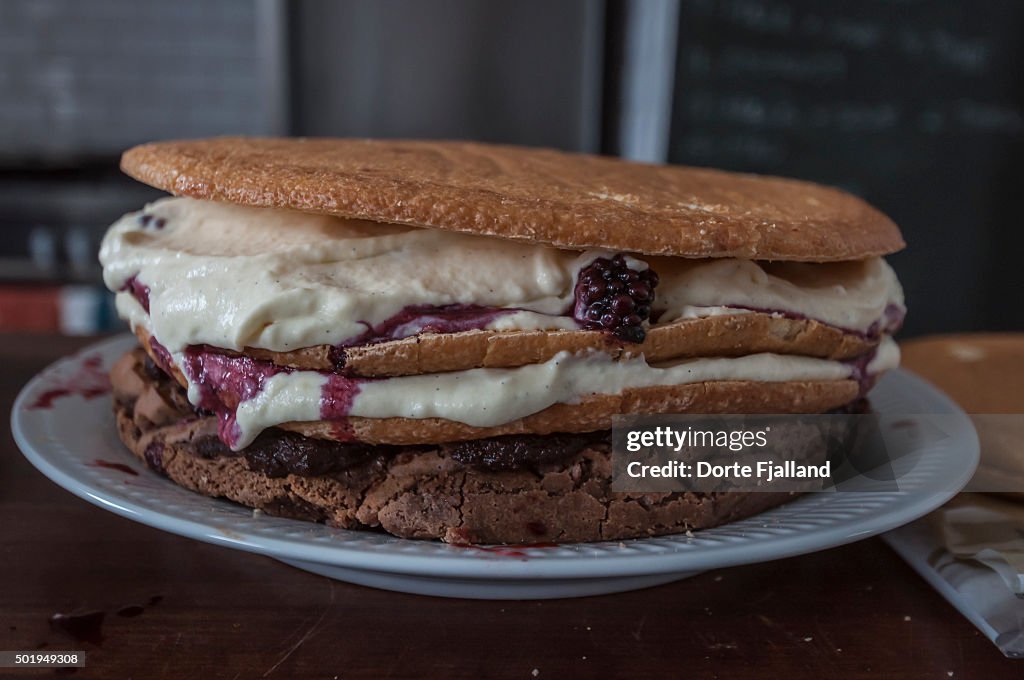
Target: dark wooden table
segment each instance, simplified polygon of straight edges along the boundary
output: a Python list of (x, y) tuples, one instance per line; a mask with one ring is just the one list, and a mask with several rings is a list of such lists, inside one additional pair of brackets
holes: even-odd
[[(1009, 661), (877, 538), (803, 557), (703, 574), (674, 584), (618, 595), (543, 602), (499, 602), (436, 599), (369, 589), (314, 576), (266, 558), (199, 543), (136, 524), (81, 501), (48, 481), (24, 460), (13, 443), (5, 415), (0, 450), (0, 650), (86, 648), (89, 666), (73, 673), (78, 678), (492, 678), (751, 678), (981, 678), (1024, 677), (1024, 662)], [(6, 415), (17, 391), (41, 367), (85, 342), (51, 337), (0, 336), (0, 406)], [(51, 615), (73, 611), (105, 611), (101, 645), (77, 642), (49, 625)], [(25, 676), (53, 675), (53, 670), (22, 671)]]

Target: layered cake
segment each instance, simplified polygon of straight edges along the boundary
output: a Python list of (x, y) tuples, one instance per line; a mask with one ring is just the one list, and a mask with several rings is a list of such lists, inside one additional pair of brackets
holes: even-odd
[(787, 498), (772, 493), (618, 493), (611, 491), (610, 426), (615, 414), (708, 413), (818, 413), (842, 409), (863, 398), (879, 375), (900, 361), (892, 338), (904, 315), (903, 291), (883, 256), (904, 246), (899, 231), (889, 219), (851, 194), (803, 182), (682, 167), (647, 165), (547, 150), (452, 142), (219, 138), (143, 145), (123, 154), (124, 172), (173, 195), (120, 218), (109, 230), (100, 249), (105, 281), (141, 345), (118, 361), (112, 374), (120, 436), (135, 455), (179, 485), (279, 515), (452, 543), (543, 543), (618, 539), (696, 530), (748, 516)]

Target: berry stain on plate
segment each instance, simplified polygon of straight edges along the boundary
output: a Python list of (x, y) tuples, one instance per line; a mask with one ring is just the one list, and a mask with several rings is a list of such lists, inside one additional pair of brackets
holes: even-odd
[(99, 459), (95, 459), (91, 464), (92, 466), (108, 469), (113, 469), (132, 476), (138, 476), (138, 472), (126, 464)]
[(111, 386), (108, 374), (102, 367), (102, 357), (98, 355), (93, 355), (82, 360), (79, 369), (74, 373), (65, 379), (60, 379), (37, 397), (27, 408), (31, 410), (38, 409), (52, 409), (55, 401), (61, 398), (77, 395), (85, 399), (91, 399), (109, 393)]
[(555, 543), (533, 543), (529, 544), (517, 544), (486, 546), (474, 545), (454, 545), (454, 547), (479, 551), (501, 557), (515, 558), (523, 560), (528, 560), (531, 556), (525, 551), (531, 549), (540, 549), (555, 548), (560, 547)]

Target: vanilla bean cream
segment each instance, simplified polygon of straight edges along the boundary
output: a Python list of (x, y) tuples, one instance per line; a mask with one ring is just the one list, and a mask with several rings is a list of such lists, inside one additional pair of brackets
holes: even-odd
[[(577, 329), (571, 313), (575, 280), (579, 270), (597, 258), (612, 255), (603, 251), (575, 252), (488, 237), (183, 198), (165, 198), (122, 218), (109, 229), (100, 252), (106, 286), (117, 293), (118, 312), (134, 326), (143, 326), (174, 354), (196, 344), (236, 350), (252, 347), (284, 352), (315, 345), (346, 345), (411, 308), (466, 306), (502, 310), (497, 314), (481, 315), (480, 329)], [(661, 277), (653, 307), (658, 323), (729, 310), (766, 311), (813, 319), (851, 331), (874, 334), (892, 329), (891, 319), (902, 315), (903, 293), (893, 271), (881, 258), (845, 263), (813, 264), (667, 258), (629, 258), (631, 268), (653, 267)], [(401, 333), (416, 334), (416, 322), (401, 326)]]
[(592, 394), (618, 394), (629, 388), (676, 385), (719, 380), (743, 380), (767, 382), (798, 381), (863, 380), (898, 366), (900, 350), (892, 339), (885, 336), (866, 367), (850, 362), (764, 353), (731, 358), (701, 358), (650, 365), (642, 356), (616, 361), (603, 352), (561, 353), (543, 363), (503, 369), (482, 368), (433, 374), (378, 379), (352, 378), (330, 373), (286, 369), (247, 358), (192, 350), (172, 358), (187, 378), (190, 403), (217, 412), (221, 419), (221, 436), (234, 451), (243, 448), (267, 428), (289, 422), (340, 420), (352, 415), (373, 418), (440, 418), (478, 427), (498, 426), (533, 414), (557, 403), (573, 404)]

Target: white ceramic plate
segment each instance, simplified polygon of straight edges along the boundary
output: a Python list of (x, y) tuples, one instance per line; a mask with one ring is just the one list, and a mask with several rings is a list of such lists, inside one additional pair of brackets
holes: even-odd
[[(811, 494), (752, 518), (693, 534), (615, 542), (580, 544), (546, 548), (460, 548), (436, 542), (407, 540), (376, 533), (334, 529), (321, 525), (263, 515), (236, 504), (195, 494), (148, 470), (123, 447), (115, 431), (109, 395), (94, 395), (97, 376), (136, 341), (131, 337), (118, 337), (97, 344), (76, 355), (60, 360), (35, 377), (20, 393), (11, 416), (14, 438), (27, 457), (48, 478), (87, 501), (144, 524), (195, 539), (274, 557), (296, 567), (353, 583), (419, 594), (490, 599), (522, 599), (568, 597), (625, 591), (677, 580), (704, 570), (780, 558), (828, 548), (877, 534), (914, 520), (945, 502), (970, 479), (978, 460), (978, 440), (969, 420), (948, 398), (917, 377), (899, 370), (886, 376), (870, 395), (879, 414), (944, 413), (943, 432), (916, 444), (912, 471), (900, 480), (904, 490)], [(131, 467), (134, 475), (96, 461)]]

